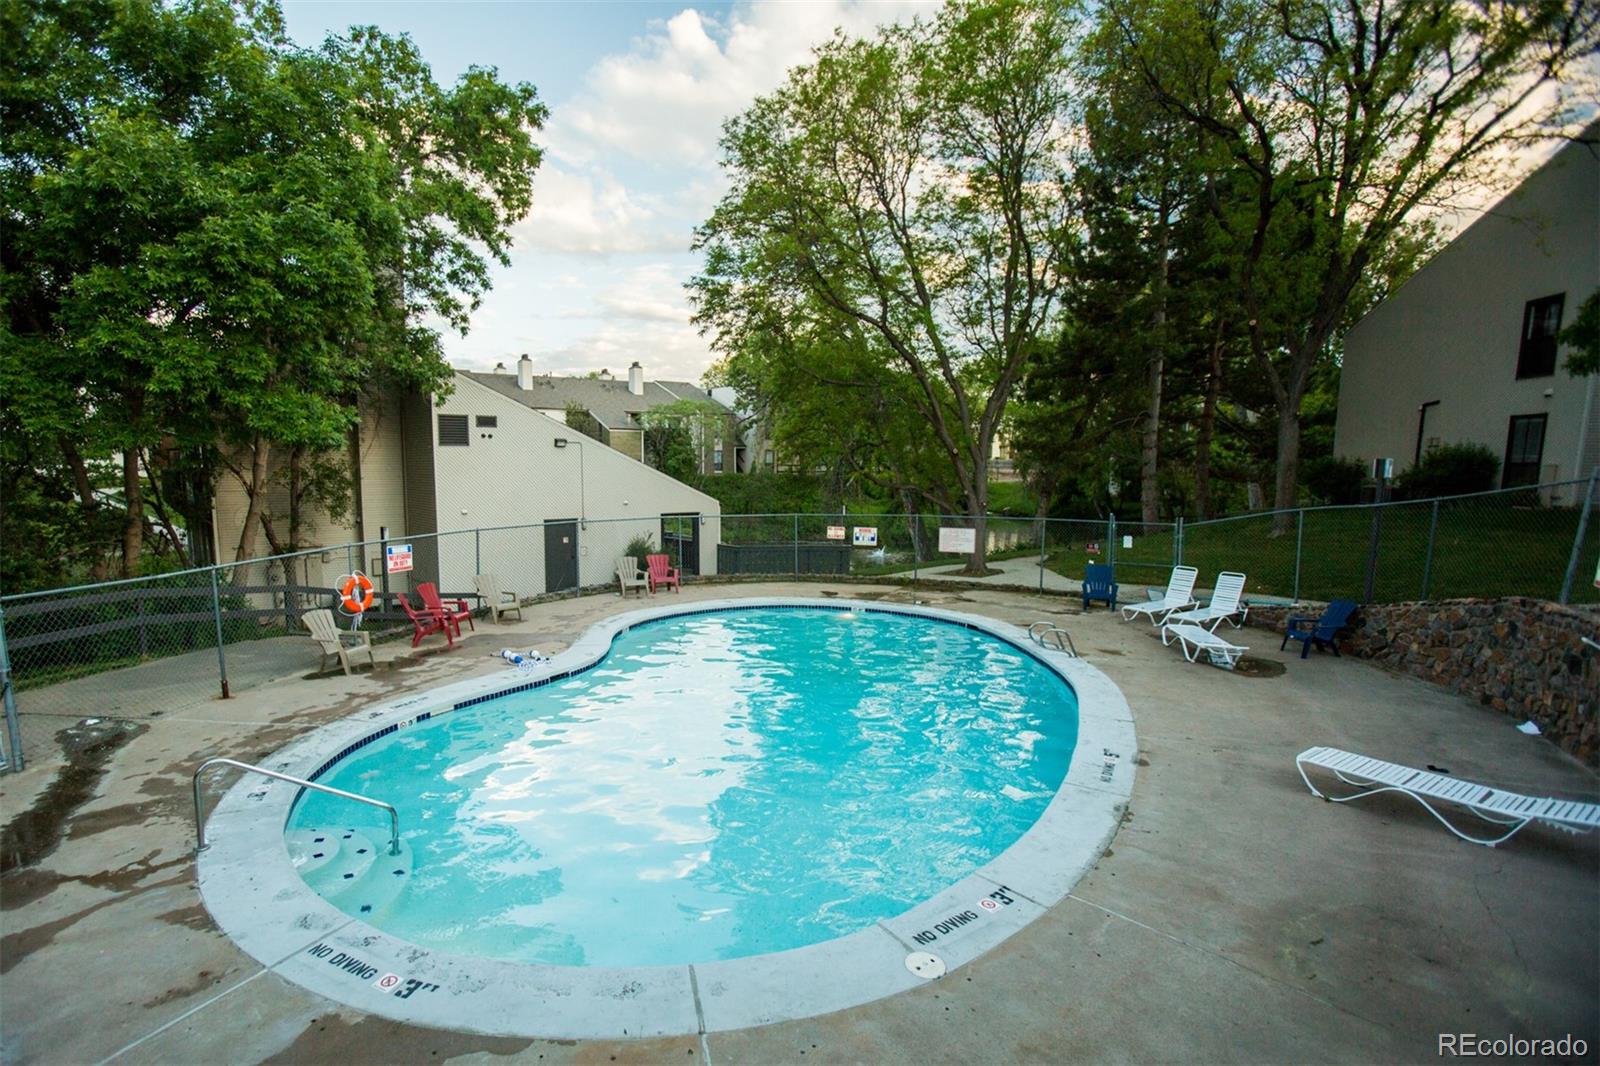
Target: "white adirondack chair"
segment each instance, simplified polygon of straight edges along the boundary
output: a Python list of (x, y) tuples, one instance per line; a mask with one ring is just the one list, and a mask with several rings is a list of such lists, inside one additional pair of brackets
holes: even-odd
[(325, 608), (304, 612), (301, 616), (301, 621), (322, 653), (319, 671), (326, 669), (330, 658), (336, 656), (347, 676), (353, 673), (350, 652), (366, 651), (370, 666), (375, 667), (370, 636), (368, 632), (341, 630), (337, 625), (331, 610)]
[(521, 604), (514, 592), (506, 591), (501, 588), (497, 576), (491, 573), (475, 575), (474, 582), (481, 606), (489, 612), (493, 621), (497, 623), (502, 614), (516, 612), (520, 621), (523, 619)]

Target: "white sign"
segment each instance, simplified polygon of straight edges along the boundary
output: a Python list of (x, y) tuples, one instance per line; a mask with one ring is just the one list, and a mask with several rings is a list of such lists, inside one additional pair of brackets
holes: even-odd
[(878, 543), (878, 532), (877, 527), (858, 527), (853, 527), (853, 545), (859, 547), (875, 547)]
[(398, 987), (401, 982), (401, 976), (391, 973), (386, 973), (373, 983), (373, 986), (383, 991), (390, 991)]
[(976, 530), (972, 528), (954, 527), (939, 527), (938, 549), (941, 553), (972, 554), (976, 549)]
[(847, 532), (846, 527), (842, 526), (833, 526), (831, 525), (827, 527), (826, 536), (828, 540), (844, 540)]
[(1133, 535), (1124, 535), (1122, 539), (1122, 547), (1125, 549), (1131, 549), (1133, 546)]
[(413, 570), (413, 558), (412, 545), (408, 544), (386, 546), (386, 572), (391, 573), (407, 572)]

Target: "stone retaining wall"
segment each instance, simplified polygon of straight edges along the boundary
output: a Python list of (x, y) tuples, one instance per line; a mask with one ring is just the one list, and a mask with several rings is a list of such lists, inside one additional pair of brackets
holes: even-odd
[[(1363, 606), (1339, 640), (1340, 650), (1442, 685), (1512, 716), (1534, 720), (1549, 739), (1591, 765), (1600, 765), (1600, 652), (1582, 645), (1581, 638), (1600, 639), (1600, 611), (1525, 598), (1494, 600), (1453, 600)], [(1320, 604), (1293, 609), (1264, 605), (1250, 610), (1249, 623), (1282, 634), (1288, 614), (1319, 614)]]

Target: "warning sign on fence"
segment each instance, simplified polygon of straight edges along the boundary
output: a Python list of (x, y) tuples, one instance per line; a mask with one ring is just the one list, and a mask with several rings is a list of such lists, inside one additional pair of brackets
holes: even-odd
[(853, 528), (853, 545), (859, 547), (875, 547), (878, 543), (878, 527), (858, 527)]
[(940, 526), (938, 544), (940, 553), (949, 553), (970, 554), (976, 550), (976, 530), (971, 528)]
[(828, 540), (844, 540), (846, 536), (846, 527), (831, 525), (827, 527), (826, 536)]
[(386, 546), (386, 572), (391, 573), (407, 572), (413, 570), (413, 558), (412, 545), (408, 544)]

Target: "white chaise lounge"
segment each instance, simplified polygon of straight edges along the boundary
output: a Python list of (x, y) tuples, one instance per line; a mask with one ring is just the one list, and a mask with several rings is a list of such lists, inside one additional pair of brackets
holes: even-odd
[[(1600, 827), (1600, 804), (1525, 796), (1437, 773), (1419, 770), (1330, 747), (1313, 747), (1296, 756), (1296, 766), (1312, 794), (1337, 803), (1385, 792), (1399, 792), (1416, 800), (1444, 826), (1462, 840), (1492, 847), (1506, 840), (1532, 821), (1542, 821), (1572, 833), (1584, 833)], [(1449, 803), (1464, 807), (1483, 821), (1510, 828), (1500, 836), (1476, 837), (1457, 828), (1433, 804)], [(1353, 795), (1341, 797), (1326, 796), (1313, 785), (1306, 773), (1307, 766), (1329, 771), (1341, 781), (1363, 790)]]
[(1245, 574), (1237, 572), (1224, 572), (1218, 575), (1213, 595), (1204, 607), (1175, 611), (1167, 615), (1165, 622), (1171, 624), (1191, 624), (1203, 626), (1213, 633), (1225, 619), (1235, 628), (1239, 628), (1247, 616), (1248, 607), (1241, 604), (1246, 578)]
[(1173, 568), (1166, 591), (1161, 598), (1126, 604), (1121, 608), (1122, 617), (1127, 621), (1142, 615), (1149, 617), (1152, 625), (1159, 625), (1171, 612), (1194, 606), (1193, 590), (1197, 577), (1197, 571), (1194, 567), (1180, 566)]
[(1188, 661), (1195, 662), (1203, 650), (1213, 664), (1232, 670), (1248, 647), (1232, 644), (1200, 626), (1186, 623), (1162, 625), (1162, 643), (1169, 645), (1175, 638)]

